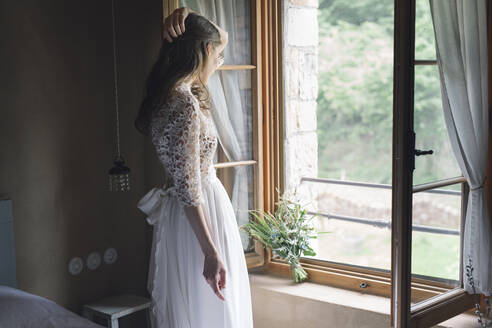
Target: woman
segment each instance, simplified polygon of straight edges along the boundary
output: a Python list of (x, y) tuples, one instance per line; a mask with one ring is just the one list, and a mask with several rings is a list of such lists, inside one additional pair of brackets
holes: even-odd
[(134, 124), (143, 134), (150, 135), (158, 157), (172, 180), (172, 186), (166, 189), (154, 188), (139, 201), (138, 207), (148, 215), (147, 220), (154, 228), (148, 288), (152, 298), (152, 326), (162, 328), (253, 328), (250, 289), (247, 268), (233, 207), (224, 187), (216, 175), (213, 159), (217, 146), (217, 133), (210, 114), (210, 100), (206, 85), (210, 75), (223, 63), (223, 50), (227, 43), (227, 33), (205, 18), (182, 7), (166, 18), (164, 38), (158, 59), (151, 71), (146, 84), (147, 93)]

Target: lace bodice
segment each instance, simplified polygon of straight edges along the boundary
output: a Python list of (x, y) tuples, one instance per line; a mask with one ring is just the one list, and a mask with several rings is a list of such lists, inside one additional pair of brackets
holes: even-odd
[(192, 93), (189, 84), (182, 83), (173, 90), (165, 106), (155, 112), (151, 121), (151, 138), (159, 159), (171, 177), (178, 199), (182, 204), (195, 206), (201, 203), (203, 199), (201, 184), (205, 182), (211, 175), (215, 175), (215, 169), (213, 165), (213, 159), (217, 146), (217, 132), (209, 112), (205, 113), (199, 106), (199, 102)]

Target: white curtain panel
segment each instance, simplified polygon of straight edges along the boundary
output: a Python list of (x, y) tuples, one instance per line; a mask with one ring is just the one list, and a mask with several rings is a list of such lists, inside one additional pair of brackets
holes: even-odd
[[(252, 141), (250, 136), (251, 116), (251, 98), (244, 90), (249, 89), (250, 71), (218, 71), (209, 78), (208, 86), (211, 96), (213, 117), (219, 136), (219, 141), (229, 161), (247, 160), (252, 158)], [(250, 64), (250, 43), (249, 8), (250, 2), (246, 0), (180, 0), (180, 6), (188, 7), (211, 20), (228, 32), (228, 45), (224, 50), (225, 64)], [(250, 199), (249, 188), (251, 173), (246, 166), (234, 167), (234, 182), (231, 200), (234, 207), (238, 225), (246, 224), (249, 220), (248, 212)], [(243, 248), (247, 248), (249, 241), (248, 235), (240, 230)]]
[[(488, 139), (488, 119), (487, 41), (486, 0), (430, 0), (431, 11), (436, 41), (437, 60), (439, 69), (444, 116), (453, 151), (463, 174), (469, 183), (470, 189), (464, 232), (463, 261), (464, 269), (463, 279), (466, 291), (480, 293), (490, 296), (492, 291), (492, 260), (491, 223), (486, 204), (484, 186), (486, 170)], [(473, 269), (473, 289), (467, 275), (467, 268), (470, 264)]]

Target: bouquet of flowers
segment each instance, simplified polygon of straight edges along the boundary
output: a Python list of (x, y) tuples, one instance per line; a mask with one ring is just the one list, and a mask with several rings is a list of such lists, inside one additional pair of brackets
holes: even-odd
[[(308, 217), (307, 212), (299, 202), (286, 199), (284, 196), (279, 196), (278, 207), (274, 214), (260, 210), (250, 210), (249, 213), (253, 215), (256, 219), (238, 227), (246, 232), (253, 238), (261, 242), (264, 246), (269, 248), (276, 254), (289, 263), (293, 274), (293, 280), (297, 283), (304, 281), (308, 278), (308, 274), (300, 264), (300, 260), (301, 254), (312, 256), (316, 255), (315, 251), (309, 246), (309, 238), (317, 238), (315, 230), (310, 221), (317, 215), (312, 215)], [(326, 233), (318, 231), (317, 234)]]

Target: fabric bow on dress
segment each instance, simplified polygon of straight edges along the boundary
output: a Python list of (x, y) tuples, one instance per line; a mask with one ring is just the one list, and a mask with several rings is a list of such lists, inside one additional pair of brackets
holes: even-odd
[[(137, 205), (138, 208), (146, 214), (148, 215), (147, 222), (151, 225), (155, 225), (162, 216), (160, 214), (161, 210), (165, 210), (166, 209), (170, 199), (170, 196), (176, 195), (175, 187), (170, 187), (164, 190), (165, 189), (154, 187), (156, 188), (151, 189), (148, 193), (141, 198)], [(168, 218), (165, 215), (164, 218)]]

